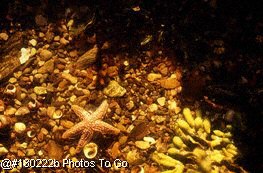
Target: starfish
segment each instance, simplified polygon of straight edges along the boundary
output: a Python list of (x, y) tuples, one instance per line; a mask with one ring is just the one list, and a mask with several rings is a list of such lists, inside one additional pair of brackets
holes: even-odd
[(91, 113), (87, 111), (83, 108), (76, 105), (72, 105), (72, 109), (75, 113), (81, 120), (82, 121), (78, 123), (63, 133), (62, 137), (63, 139), (67, 139), (76, 134), (81, 133), (81, 136), (76, 149), (76, 152), (79, 153), (86, 143), (87, 143), (92, 139), (94, 132), (99, 132), (103, 134), (116, 134), (120, 133), (120, 130), (107, 123), (101, 120), (106, 113), (108, 108), (108, 104), (106, 100), (104, 100), (98, 108), (92, 113)]

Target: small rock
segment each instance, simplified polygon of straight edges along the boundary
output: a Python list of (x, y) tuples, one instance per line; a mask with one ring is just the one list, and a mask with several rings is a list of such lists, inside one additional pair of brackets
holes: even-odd
[(63, 148), (54, 141), (52, 140), (50, 140), (46, 147), (47, 148), (45, 148), (48, 153), (48, 156), (49, 158), (58, 160), (62, 159), (63, 155)]
[(133, 151), (129, 151), (126, 157), (127, 162), (132, 165), (138, 165), (144, 162), (142, 158), (137, 150), (131, 150)]
[(69, 54), (70, 57), (77, 57), (78, 55), (78, 51), (76, 50), (72, 50), (74, 51), (70, 51)]
[(41, 15), (37, 15), (36, 17), (35, 15), (35, 23), (39, 26), (43, 26), (47, 25), (47, 19)]
[(149, 112), (154, 112), (158, 110), (158, 105), (154, 103), (150, 105), (149, 108)]
[(62, 76), (65, 80), (66, 79), (72, 83), (72, 84), (76, 84), (78, 80), (77, 77), (75, 77), (68, 73), (64, 72), (63, 71)]
[(67, 41), (64, 37), (60, 39), (60, 43), (63, 45), (67, 45), (69, 43), (68, 39)]
[(126, 92), (126, 89), (124, 88), (120, 85), (116, 81), (112, 80), (107, 87), (103, 89), (103, 93), (108, 96), (111, 97), (119, 97), (123, 96)]
[(175, 78), (166, 78), (168, 79), (164, 79), (158, 80), (158, 82), (161, 86), (162, 87), (166, 89), (172, 89), (180, 86), (180, 82)]
[(26, 129), (26, 125), (25, 124), (21, 122), (16, 122), (18, 123), (15, 123), (14, 127), (14, 131), (18, 133), (23, 133)]
[(35, 39), (31, 39), (29, 42), (32, 46), (36, 46), (37, 45), (37, 41)]
[(54, 106), (48, 106), (47, 110), (47, 114), (51, 119), (55, 111), (56, 110)]
[(160, 63), (158, 66), (158, 68), (157, 68), (160, 73), (165, 76), (168, 74), (168, 68), (164, 63)]
[(174, 101), (170, 101), (169, 99), (168, 104), (168, 109), (176, 113), (179, 113), (181, 109), (180, 108), (179, 106), (178, 108), (176, 101), (172, 100)]
[(47, 94), (47, 91), (45, 87), (37, 86), (35, 87), (34, 88), (34, 92), (38, 95), (42, 95)]
[(40, 51), (40, 57), (42, 61), (46, 61), (50, 59), (52, 56), (53, 55), (52, 52), (51, 52), (48, 50), (44, 49)]
[(152, 82), (163, 77), (162, 76), (161, 74), (151, 73), (149, 75), (148, 73), (147, 80), (151, 82)]
[(150, 146), (149, 142), (143, 141), (135, 141), (135, 143), (136, 147), (137, 147), (143, 150), (150, 148)]
[(165, 97), (161, 97), (157, 99), (157, 101), (160, 106), (164, 106), (166, 101), (166, 98)]
[(46, 35), (42, 32), (40, 32), (38, 36), (41, 38), (42, 38)]
[(48, 73), (46, 72), (52, 73), (54, 69), (54, 61), (55, 60), (51, 59), (49, 60), (46, 62), (45, 62), (43, 66), (38, 69), (38, 73), (43, 74), (44, 73)]
[(55, 36), (54, 39), (54, 41), (59, 41), (60, 40), (60, 36)]
[(131, 99), (127, 104), (126, 102), (126, 108), (129, 110), (133, 109), (134, 105), (134, 103)]
[(60, 125), (63, 127), (68, 129), (74, 126), (74, 123), (70, 121), (66, 120), (61, 120)]
[(4, 147), (1, 143), (0, 145), (0, 156), (2, 156), (8, 153), (8, 151), (6, 147)]
[(16, 108), (12, 107), (7, 107), (4, 113), (4, 115), (14, 115), (17, 110)]
[(107, 68), (107, 73), (109, 77), (113, 77), (118, 75), (118, 67), (116, 66), (111, 66)]
[(20, 107), (16, 112), (15, 115), (18, 116), (22, 116), (30, 113), (30, 111), (28, 107), (24, 106)]
[(27, 149), (26, 151), (26, 155), (29, 156), (34, 156), (36, 154), (34, 149), (33, 148), (31, 149)]
[(95, 62), (97, 57), (98, 49), (97, 45), (93, 45), (95, 46), (93, 48), (89, 50), (85, 53), (79, 57), (76, 63), (76, 68), (77, 68), (81, 69), (86, 67), (86, 66)]
[(4, 41), (8, 40), (9, 37), (8, 34), (4, 33), (0, 33), (0, 40), (4, 40)]
[(17, 82), (17, 79), (13, 77), (9, 79), (9, 83), (13, 84)]

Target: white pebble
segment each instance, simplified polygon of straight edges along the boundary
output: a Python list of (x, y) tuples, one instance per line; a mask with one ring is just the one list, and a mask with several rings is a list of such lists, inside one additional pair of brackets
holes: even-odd
[(25, 124), (21, 122), (17, 122), (16, 124), (15, 122), (14, 128), (15, 132), (20, 133), (24, 132), (26, 129), (26, 125)]

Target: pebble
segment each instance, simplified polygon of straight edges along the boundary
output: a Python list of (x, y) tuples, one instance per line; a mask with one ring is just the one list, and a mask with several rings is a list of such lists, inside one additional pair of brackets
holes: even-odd
[(48, 73), (46, 72), (52, 73), (54, 69), (54, 61), (55, 60), (52, 59), (48, 60), (48, 61), (44, 63), (44, 65), (37, 70), (37, 72), (43, 74), (44, 73)]
[(161, 86), (162, 87), (166, 89), (172, 89), (180, 86), (180, 82), (175, 78), (166, 78), (168, 79), (164, 79), (158, 80), (158, 81)]
[(64, 72), (61, 74), (62, 78), (66, 79), (72, 83), (72, 84), (76, 84), (78, 82), (78, 78), (71, 75), (71, 74)]
[(46, 35), (42, 32), (40, 32), (38, 36), (41, 38), (42, 38)]
[(126, 107), (129, 111), (130, 110), (134, 108), (134, 103), (131, 99), (127, 104), (126, 102)]
[(110, 82), (107, 87), (103, 89), (103, 93), (108, 96), (111, 97), (119, 97), (123, 96), (126, 92), (126, 89), (124, 88), (115, 81), (113, 80), (111, 81)]
[(16, 112), (15, 115), (18, 116), (22, 116), (30, 113), (30, 111), (28, 107), (24, 106), (20, 107)]
[(148, 112), (154, 112), (158, 110), (158, 105), (154, 103), (150, 105), (148, 110), (150, 111)]
[(158, 68), (157, 68), (160, 73), (165, 76), (168, 74), (168, 68), (164, 63), (160, 63), (158, 66)]
[(144, 150), (150, 148), (150, 146), (149, 142), (143, 141), (135, 141), (135, 146), (139, 148), (140, 149)]
[(45, 61), (49, 60), (52, 56), (53, 55), (51, 51), (44, 49), (40, 51), (40, 56), (41, 60)]
[(162, 76), (161, 74), (151, 73), (149, 75), (148, 73), (147, 80), (151, 82), (152, 82), (163, 77)]
[(66, 120), (61, 120), (60, 123), (61, 126), (68, 129), (74, 126), (74, 123), (70, 121)]
[(116, 66), (111, 66), (107, 68), (107, 73), (109, 77), (113, 77), (118, 75), (118, 67)]
[(143, 139), (144, 141), (149, 143), (151, 145), (156, 143), (156, 141), (153, 137), (145, 136)]
[(168, 103), (168, 109), (172, 111), (175, 111), (177, 107), (177, 105), (176, 101), (172, 100), (174, 101), (169, 100)]
[(12, 107), (7, 107), (4, 113), (6, 115), (14, 115), (17, 110), (16, 108)]
[(58, 160), (62, 159), (63, 155), (63, 148), (54, 141), (52, 140), (50, 140), (45, 148), (48, 154), (48, 156), (49, 158)]
[(14, 131), (18, 133), (23, 133), (26, 129), (26, 125), (25, 124), (21, 122), (16, 122), (18, 123), (15, 123), (14, 127)]
[(6, 147), (4, 147), (1, 143), (0, 145), (0, 156), (2, 156), (8, 153), (8, 151)]
[(37, 41), (35, 39), (31, 39), (29, 42), (32, 46), (36, 46), (37, 45)]
[(47, 110), (47, 114), (51, 119), (56, 109), (54, 106), (48, 106)]
[(165, 97), (161, 97), (157, 99), (157, 101), (160, 106), (164, 106), (166, 101), (166, 98)]
[(42, 95), (47, 94), (47, 92), (46, 87), (45, 87), (38, 86), (34, 87), (34, 93), (38, 95)]
[(60, 40), (60, 36), (55, 36), (54, 39), (54, 41), (59, 41)]
[(29, 156), (34, 156), (36, 154), (34, 149), (27, 149), (26, 151), (26, 155)]
[(9, 79), (9, 83), (13, 84), (17, 82), (17, 79), (13, 77)]
[(4, 40), (4, 41), (8, 40), (9, 37), (8, 34), (4, 33), (0, 33), (0, 40)]
[(35, 15), (35, 21), (38, 26), (43, 26), (47, 25), (47, 19), (41, 15), (37, 15), (36, 17)]
[(60, 39), (60, 43), (63, 45), (67, 45), (69, 43), (68, 39), (67, 41), (64, 37)]

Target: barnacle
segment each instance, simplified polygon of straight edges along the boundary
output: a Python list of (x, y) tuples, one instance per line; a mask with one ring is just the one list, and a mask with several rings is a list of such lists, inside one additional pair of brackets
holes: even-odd
[(183, 118), (179, 118), (175, 124), (174, 129), (176, 135), (172, 139), (172, 143), (168, 149), (166, 153), (153, 153), (151, 159), (163, 166), (165, 171), (162, 173), (166, 173), (195, 172), (203, 172), (208, 173), (212, 172), (216, 173), (223, 169), (229, 171), (228, 166), (232, 164), (238, 155), (238, 151), (234, 144), (233, 140), (231, 139), (232, 135), (228, 130), (232, 128), (229, 124), (227, 129), (223, 131), (217, 129), (212, 131), (210, 121), (206, 118), (202, 118), (201, 112), (196, 110), (195, 118), (189, 108), (183, 108)]

